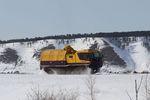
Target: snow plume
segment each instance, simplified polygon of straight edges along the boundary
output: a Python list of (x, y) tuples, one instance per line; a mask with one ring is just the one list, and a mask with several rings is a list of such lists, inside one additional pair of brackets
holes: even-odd
[[(107, 38), (109, 39), (105, 39), (114, 49), (123, 60), (124, 58), (124, 60), (127, 64), (128, 68), (136, 72), (150, 72), (150, 51), (148, 49), (150, 46), (149, 44), (148, 46), (149, 41), (148, 41), (145, 44), (143, 39), (144, 38), (145, 40), (145, 38), (146, 37), (140, 37), (133, 39), (136, 41), (132, 41), (128, 42), (127, 40), (125, 41), (123, 41), (123, 38), (118, 38), (114, 40)], [(147, 44), (146, 46), (143, 45), (146, 44)], [(147, 40), (148, 40), (150, 39), (146, 39)]]
[(144, 46), (143, 48), (142, 41), (140, 41), (138, 42), (133, 44), (130, 46), (134, 46), (134, 47), (131, 51), (130, 53), (133, 59), (136, 64), (136, 68), (135, 71), (140, 72), (149, 72), (150, 70), (150, 54), (146, 48)]

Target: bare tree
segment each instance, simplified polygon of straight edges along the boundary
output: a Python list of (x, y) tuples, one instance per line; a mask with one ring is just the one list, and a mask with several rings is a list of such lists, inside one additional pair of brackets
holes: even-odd
[(126, 92), (130, 100), (133, 100), (127, 90)]
[[(31, 88), (31, 91), (26, 94), (28, 100), (48, 100), (48, 98), (53, 97), (53, 94), (49, 95), (47, 90), (45, 91), (40, 90), (38, 86), (37, 88)], [(52, 100), (57, 100), (55, 98), (51, 98), (53, 99), (49, 99)]]
[(149, 84), (150, 86), (148, 75), (147, 73), (145, 80), (145, 88), (146, 100), (150, 100), (150, 87)]
[(136, 100), (138, 100), (139, 94), (139, 90), (140, 90), (143, 78), (142, 76), (139, 86), (136, 79), (135, 82), (135, 90), (136, 96)]
[[(134, 85), (135, 83), (135, 99), (138, 100), (139, 96), (139, 92), (142, 84), (143, 78), (143, 76), (142, 76), (140, 81), (139, 86), (136, 79)], [(133, 100), (127, 90), (126, 92), (130, 100)]]
[(31, 88), (31, 91), (26, 94), (27, 98), (27, 100), (77, 100), (79, 95), (77, 91), (73, 90), (72, 92), (72, 89), (70, 90), (59, 89), (57, 92), (45, 90), (40, 90), (39, 87), (37, 88)]
[(95, 89), (96, 81), (96, 77), (94, 76), (89, 75), (86, 79), (85, 81), (88, 91), (90, 95), (90, 100), (95, 100), (95, 93), (96, 95)]

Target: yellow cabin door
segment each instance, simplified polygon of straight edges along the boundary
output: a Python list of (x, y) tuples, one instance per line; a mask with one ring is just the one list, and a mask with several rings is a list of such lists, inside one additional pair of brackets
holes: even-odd
[(76, 58), (75, 54), (66, 54), (66, 57), (67, 63), (72, 63), (70, 64), (75, 63), (76, 63)]

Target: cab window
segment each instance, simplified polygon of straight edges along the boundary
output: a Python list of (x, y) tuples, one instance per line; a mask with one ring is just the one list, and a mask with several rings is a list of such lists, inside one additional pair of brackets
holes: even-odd
[(103, 54), (99, 52), (95, 52), (97, 53), (94, 53), (94, 58), (103, 58)]
[(91, 60), (89, 59), (93, 58), (93, 54), (91, 53), (78, 53), (79, 59), (84, 60)]
[(94, 58), (99, 58), (100, 56), (101, 55), (97, 52), (95, 53), (94, 54)]

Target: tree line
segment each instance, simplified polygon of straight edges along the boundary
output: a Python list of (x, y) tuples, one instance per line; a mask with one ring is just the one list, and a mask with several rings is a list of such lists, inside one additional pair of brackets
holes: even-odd
[(0, 44), (10, 43), (19, 42), (23, 42), (36, 41), (40, 40), (53, 39), (71, 39), (80, 38), (95, 37), (129, 37), (133, 36), (135, 37), (150, 36), (150, 31), (131, 31), (129, 32), (107, 32), (91, 33), (86, 33), (82, 34), (80, 33), (74, 34), (58, 35), (50, 36), (40, 37), (30, 38), (18, 39), (4, 40), (0, 40)]

